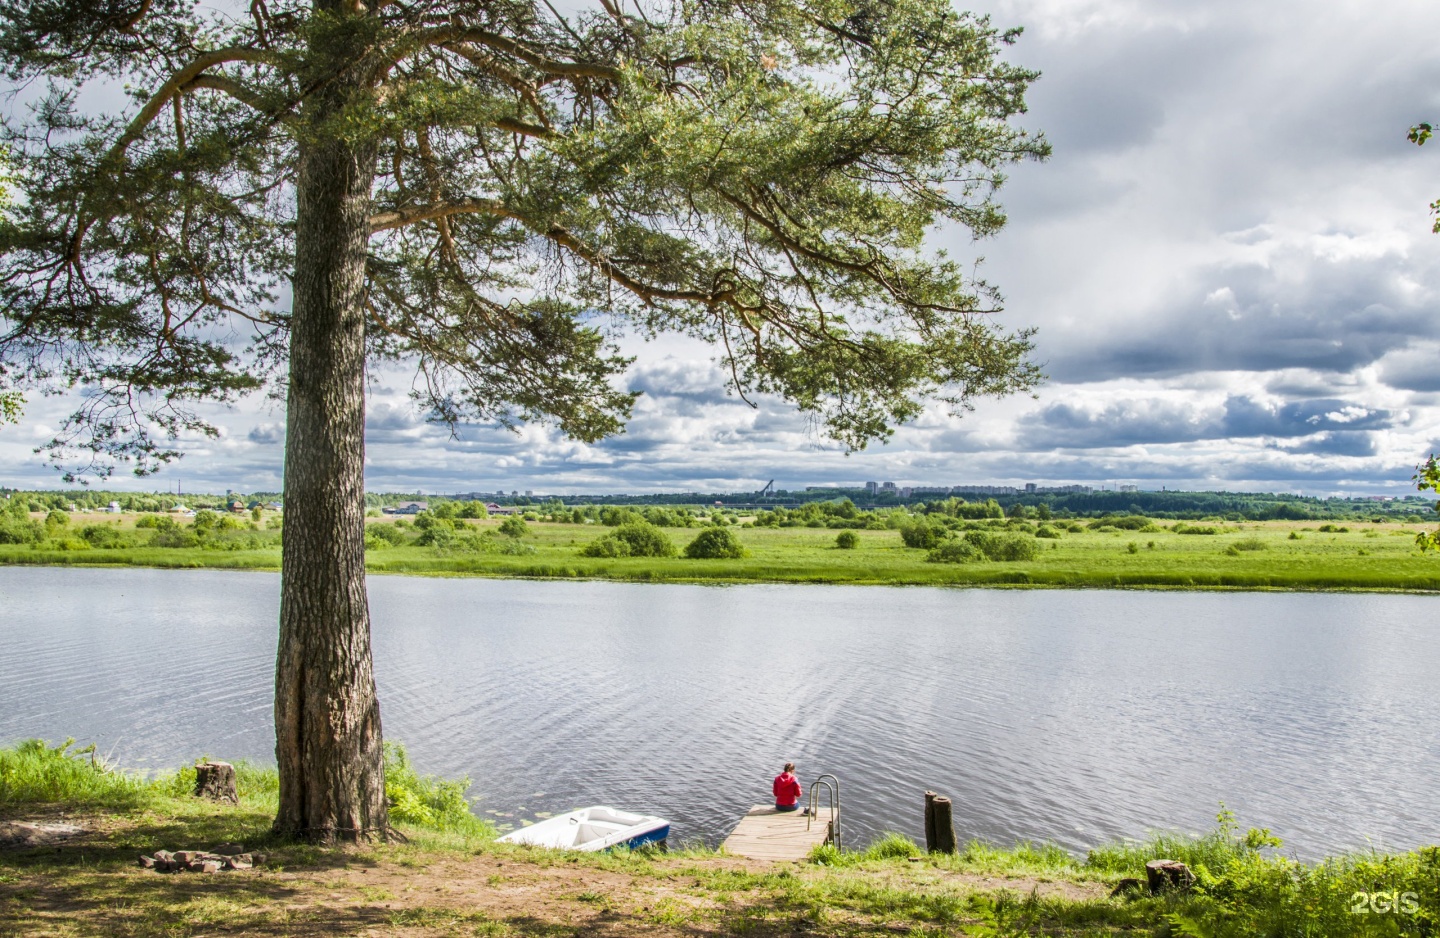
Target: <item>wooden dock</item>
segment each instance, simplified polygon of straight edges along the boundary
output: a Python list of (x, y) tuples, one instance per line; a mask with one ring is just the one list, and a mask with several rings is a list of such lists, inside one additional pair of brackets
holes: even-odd
[(733, 855), (764, 861), (798, 861), (804, 859), (814, 847), (824, 844), (829, 838), (831, 812), (828, 807), (820, 807), (817, 816), (812, 819), (799, 812), (777, 812), (772, 805), (756, 805), (746, 814), (722, 845), (725, 851)]

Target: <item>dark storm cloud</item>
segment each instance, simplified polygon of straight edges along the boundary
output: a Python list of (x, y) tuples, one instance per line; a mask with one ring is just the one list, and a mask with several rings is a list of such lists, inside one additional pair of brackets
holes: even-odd
[(1373, 437), (1367, 431), (1391, 427), (1396, 417), (1388, 411), (1369, 408), (1339, 399), (1304, 400), (1273, 404), (1242, 396), (1231, 396), (1217, 409), (1205, 409), (1191, 402), (1136, 399), (1112, 404), (1096, 411), (1073, 402), (1057, 402), (1019, 419), (1017, 444), (1028, 450), (1071, 449), (1101, 449), (1137, 445), (1154, 445), (1267, 437), (1297, 441), (1284, 447), (1289, 452), (1340, 455), (1373, 455), (1375, 448)]
[(1205, 371), (1275, 371), (1294, 368), (1347, 374), (1422, 340), (1440, 337), (1440, 319), (1429, 294), (1416, 295), (1410, 285), (1415, 267), (1397, 255), (1374, 259), (1303, 262), (1308, 269), (1301, 278), (1278, 277), (1272, 268), (1252, 266), (1205, 271), (1174, 307), (1112, 328), (1051, 359), (1047, 370), (1056, 379), (1069, 382), (1099, 381), (1118, 377), (1173, 376)]

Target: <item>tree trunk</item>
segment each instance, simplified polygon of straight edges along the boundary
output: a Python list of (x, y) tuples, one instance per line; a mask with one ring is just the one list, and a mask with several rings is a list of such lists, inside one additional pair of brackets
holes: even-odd
[[(297, 184), (296, 262), (290, 339), (280, 631), (276, 675), (275, 715), (280, 786), (276, 832), (325, 843), (383, 837), (388, 830), (379, 707), (375, 689), (364, 565), (364, 416), (366, 250), (376, 151), (373, 145), (324, 138), (323, 134), (302, 141)], [(336, 111), (357, 84), (339, 79), (306, 104), (314, 127)]]

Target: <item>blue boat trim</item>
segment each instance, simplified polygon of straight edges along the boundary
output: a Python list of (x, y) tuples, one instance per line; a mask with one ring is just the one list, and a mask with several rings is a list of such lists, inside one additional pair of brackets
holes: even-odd
[(618, 845), (631, 849), (636, 849), (647, 844), (661, 842), (667, 840), (671, 825), (667, 824), (632, 838)]

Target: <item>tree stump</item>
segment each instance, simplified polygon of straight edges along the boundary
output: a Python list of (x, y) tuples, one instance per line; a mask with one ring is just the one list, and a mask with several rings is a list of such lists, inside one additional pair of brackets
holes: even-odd
[(936, 796), (933, 800), (933, 809), (935, 842), (934, 851), (954, 855), (957, 851), (956, 837), (953, 826), (952, 802), (950, 798), (942, 796)]
[(925, 847), (927, 853), (935, 851), (936, 847), (935, 841), (934, 802), (937, 793), (927, 790), (924, 794), (924, 813)]
[(195, 796), (217, 801), (224, 801), (238, 805), (238, 794), (236, 786), (236, 773), (232, 764), (224, 762), (209, 762), (196, 765), (196, 776)]
[(1158, 859), (1147, 862), (1146, 871), (1149, 889), (1153, 896), (1170, 890), (1187, 891), (1195, 881), (1195, 876), (1183, 862), (1164, 859)]

